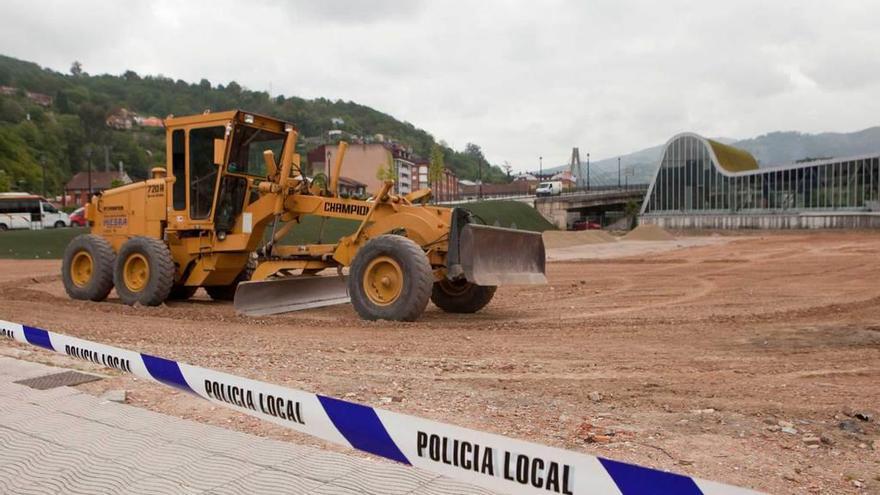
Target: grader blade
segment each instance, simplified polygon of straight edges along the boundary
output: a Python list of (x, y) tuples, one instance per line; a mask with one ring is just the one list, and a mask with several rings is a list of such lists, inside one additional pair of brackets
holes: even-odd
[(494, 286), (509, 284), (547, 284), (545, 272), (545, 249), (542, 236), (538, 233), (469, 223), (461, 229), (459, 244), (459, 256), (464, 275), (467, 280), (479, 285)]
[(234, 306), (236, 312), (250, 316), (263, 316), (320, 307), (349, 303), (350, 299), (347, 290), (347, 277), (333, 276), (297, 276), (292, 277), (258, 281), (244, 282), (239, 284), (235, 293)]

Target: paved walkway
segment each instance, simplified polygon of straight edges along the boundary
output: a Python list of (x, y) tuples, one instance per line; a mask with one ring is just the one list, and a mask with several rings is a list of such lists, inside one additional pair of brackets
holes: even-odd
[(460, 494), (491, 494), (487, 491), (413, 468), (266, 439), (103, 400), (67, 386), (38, 391), (12, 382), (60, 372), (64, 369), (0, 356), (0, 494), (246, 494), (276, 493), (329, 495)]

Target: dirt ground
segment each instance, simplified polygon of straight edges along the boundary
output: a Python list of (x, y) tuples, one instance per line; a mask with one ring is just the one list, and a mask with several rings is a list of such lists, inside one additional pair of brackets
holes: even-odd
[[(571, 249), (548, 264), (550, 286), (502, 287), (489, 307), (477, 315), (448, 315), (430, 305), (422, 320), (412, 324), (360, 321), (348, 305), (256, 319), (236, 316), (230, 304), (210, 302), (202, 293), (195, 300), (154, 308), (129, 308), (112, 299), (102, 304), (68, 300), (61, 286), (58, 261), (0, 261), (0, 318), (263, 380), (465, 426), (776, 493), (880, 493), (880, 234), (871, 232), (751, 233), (746, 237), (708, 236), (658, 244), (621, 242), (603, 245), (600, 257), (589, 259), (593, 246)], [(130, 377), (117, 375), (82, 387), (93, 392), (125, 388), (131, 404), (271, 437), (311, 444), (319, 442)], [(35, 360), (71, 363), (63, 358), (4, 341), (0, 352)]]

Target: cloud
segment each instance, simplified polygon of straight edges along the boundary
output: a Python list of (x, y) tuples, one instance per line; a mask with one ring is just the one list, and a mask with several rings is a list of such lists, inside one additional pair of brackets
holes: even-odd
[(377, 22), (397, 22), (409, 20), (423, 10), (424, 0), (411, 0), (407, 1), (391, 0), (374, 0), (370, 1), (348, 0), (323, 1), (301, 0), (295, 0), (284, 4), (288, 12), (294, 19), (312, 22), (328, 22), (344, 24), (367, 24)]
[(8, 0), (0, 21), (0, 47), (7, 54), (66, 71), (74, 59), (82, 61), (87, 71), (119, 74), (127, 69), (195, 81), (204, 77), (217, 84), (235, 80), (245, 86), (290, 96), (339, 98), (369, 105), (422, 128), (456, 146), (477, 142), (494, 163), (509, 161), (518, 169), (534, 167), (540, 154), (547, 166), (566, 162), (573, 145), (599, 159), (661, 143), (678, 131), (743, 138), (775, 130), (846, 131), (878, 124), (880, 73), (879, 31), (880, 3), (868, 0), (831, 3), (808, 0), (744, 0), (736, 2), (620, 0), (554, 0), (539, 3), (522, 1), (343, 1), (331, 2), (263, 0), (243, 3), (230, 0), (130, 2), (83, 0), (77, 2)]

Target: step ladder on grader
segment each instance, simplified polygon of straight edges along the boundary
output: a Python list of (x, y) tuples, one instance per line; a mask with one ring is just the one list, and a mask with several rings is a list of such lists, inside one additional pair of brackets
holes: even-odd
[[(404, 195), (392, 194), (393, 183), (387, 180), (369, 200), (340, 197), (338, 187), (345, 147), (343, 142), (328, 182), (308, 177), (295, 150), (298, 133), (291, 123), (239, 110), (166, 119), (167, 166), (154, 168), (150, 179), (109, 190), (92, 198), (85, 211), (92, 233), (74, 238), (65, 251), (62, 274), (67, 293), (74, 299), (103, 301), (114, 287), (124, 304), (158, 305), (169, 299), (186, 299), (202, 286), (213, 299), (234, 299), (235, 310), (246, 315), (266, 315), (351, 301), (361, 318), (412, 321), (418, 319), (430, 300), (447, 312), (474, 313), (490, 302), (499, 284), (546, 284), (544, 244), (539, 234), (476, 224), (468, 210), (427, 205), (429, 188)], [(356, 231), (330, 244), (283, 245), (280, 241), (308, 215), (359, 221)]]

